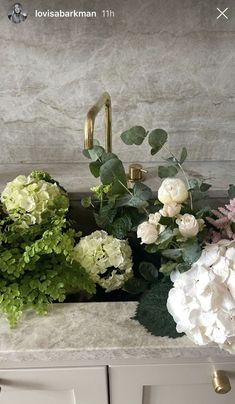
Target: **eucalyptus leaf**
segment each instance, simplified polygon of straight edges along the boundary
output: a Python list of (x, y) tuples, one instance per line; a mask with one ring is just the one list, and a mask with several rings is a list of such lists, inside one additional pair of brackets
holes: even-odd
[(160, 234), (157, 241), (158, 241), (158, 246), (160, 249), (164, 249), (168, 247), (173, 238), (173, 231), (169, 228), (167, 228), (161, 233)]
[(177, 158), (172, 156), (173, 157), (170, 157), (166, 159), (163, 159), (172, 165), (177, 167), (179, 162), (178, 162)]
[(182, 256), (182, 252), (181, 249), (177, 248), (173, 249), (166, 249), (162, 251), (162, 254), (163, 256), (172, 260), (177, 260)]
[(149, 262), (144, 261), (142, 262), (141, 262), (139, 266), (139, 270), (140, 274), (144, 277), (144, 279), (151, 282), (156, 280), (158, 277), (158, 269), (153, 264)]
[(121, 194), (126, 192), (127, 184), (126, 176), (124, 168), (122, 163), (121, 160), (117, 159), (118, 158), (114, 158), (107, 161), (101, 166), (100, 171), (100, 176), (101, 180), (104, 185), (111, 184), (112, 184), (112, 187), (110, 191), (110, 194)]
[(191, 267), (192, 266), (186, 263), (180, 263), (176, 266), (176, 270), (177, 270), (182, 273), (188, 271)]
[(172, 262), (170, 261), (166, 263), (161, 266), (159, 271), (165, 275), (163, 276), (168, 276), (170, 275), (172, 271), (176, 269), (177, 264), (176, 262)]
[(228, 193), (230, 199), (231, 199), (235, 198), (235, 185), (231, 184), (229, 184), (229, 188)]
[(101, 158), (102, 155), (105, 151), (103, 147), (98, 145), (94, 145), (92, 149), (84, 150), (83, 151), (84, 156), (89, 158), (93, 161), (96, 161)]
[(203, 182), (202, 183), (200, 187), (200, 191), (203, 192), (205, 192), (211, 188), (211, 184), (210, 184)]
[(121, 138), (124, 143), (128, 145), (133, 145), (133, 144), (137, 145), (141, 145), (143, 142), (147, 134), (146, 130), (141, 126), (135, 126), (126, 131), (121, 134)]
[(193, 178), (194, 179), (189, 179), (188, 182), (189, 185), (188, 190), (192, 190), (199, 189), (199, 185), (198, 180)]
[(127, 237), (127, 233), (131, 230), (132, 226), (132, 222), (130, 217), (128, 214), (124, 214), (113, 222), (111, 230), (112, 231), (112, 235), (117, 238), (122, 239)]
[(125, 283), (122, 289), (131, 294), (139, 294), (144, 292), (147, 288), (148, 284), (144, 279), (138, 278), (131, 278)]
[(158, 176), (161, 178), (174, 177), (178, 172), (177, 168), (175, 166), (171, 165), (172, 166), (159, 166), (158, 169)]
[(109, 160), (114, 158), (118, 158), (116, 154), (109, 152), (108, 153), (104, 152), (101, 157), (101, 162), (104, 163)]
[(136, 208), (140, 208), (146, 206), (146, 201), (147, 201), (152, 198), (152, 192), (150, 188), (144, 184), (142, 183), (136, 183), (132, 191), (132, 195), (128, 194), (124, 196), (118, 201), (117, 206), (131, 206)]
[(183, 164), (187, 157), (187, 149), (184, 147), (183, 146), (181, 153), (179, 162), (181, 163), (179, 164)]
[(98, 176), (99, 178), (100, 172), (100, 168), (102, 164), (98, 161), (93, 161), (89, 164), (89, 168), (92, 175), (97, 178)]
[(148, 137), (148, 141), (151, 147), (152, 147), (151, 154), (153, 155), (157, 153), (167, 141), (168, 136), (167, 132), (162, 129), (155, 129), (150, 133)]
[(149, 245), (145, 245), (144, 250), (145, 248), (145, 251), (151, 254), (156, 253), (158, 250), (158, 246), (155, 244), (147, 244)]
[(192, 238), (185, 242), (181, 247), (182, 251), (182, 255), (183, 259), (186, 263), (191, 265), (199, 259), (201, 254), (201, 248), (196, 238)]

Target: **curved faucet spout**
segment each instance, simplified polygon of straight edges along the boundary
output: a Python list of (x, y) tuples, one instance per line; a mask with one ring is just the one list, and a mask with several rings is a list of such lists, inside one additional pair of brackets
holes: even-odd
[(112, 152), (112, 113), (111, 98), (109, 94), (105, 91), (93, 107), (88, 111), (85, 123), (85, 131), (84, 148), (89, 149), (93, 148), (94, 128), (95, 118), (104, 105), (105, 107), (105, 148), (106, 152)]

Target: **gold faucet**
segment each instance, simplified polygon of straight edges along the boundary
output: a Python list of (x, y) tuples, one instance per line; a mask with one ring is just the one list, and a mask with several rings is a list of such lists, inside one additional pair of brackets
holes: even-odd
[(104, 105), (105, 107), (105, 148), (106, 152), (112, 152), (112, 113), (111, 98), (109, 94), (106, 92), (101, 95), (101, 96), (93, 107), (89, 111), (86, 118), (85, 125), (85, 130), (84, 149), (93, 149), (94, 128), (95, 118)]

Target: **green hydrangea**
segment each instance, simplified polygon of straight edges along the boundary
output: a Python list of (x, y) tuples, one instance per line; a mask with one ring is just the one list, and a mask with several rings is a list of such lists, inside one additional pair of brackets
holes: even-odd
[(88, 236), (81, 238), (80, 242), (74, 247), (74, 259), (79, 262), (82, 267), (85, 268), (92, 280), (98, 284), (109, 292), (113, 290), (121, 288), (127, 280), (133, 276), (132, 267), (132, 258), (131, 249), (127, 240), (120, 240), (106, 233), (106, 232), (102, 230), (100, 231), (96, 231)]
[(42, 223), (46, 218), (50, 217), (61, 209), (65, 211), (68, 209), (69, 203), (67, 195), (51, 178), (48, 174), (35, 171), (28, 176), (20, 175), (7, 184), (1, 195), (1, 201), (5, 211), (14, 222), (20, 220), (22, 227), (28, 227), (29, 225)]

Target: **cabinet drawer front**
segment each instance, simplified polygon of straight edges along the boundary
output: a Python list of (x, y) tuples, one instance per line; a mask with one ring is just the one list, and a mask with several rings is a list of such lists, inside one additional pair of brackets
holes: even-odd
[(91, 404), (108, 404), (106, 367), (85, 367), (84, 368), (32, 369), (24, 369), (10, 370), (0, 369), (0, 387), (1, 385), (0, 400), (0, 404)]
[[(200, 364), (177, 364), (118, 366), (113, 366), (109, 368), (110, 380), (110, 395), (112, 404), (121, 404), (125, 403), (132, 404), (173, 404), (189, 404), (223, 404), (235, 404), (235, 363), (202, 363)], [(212, 382), (212, 377), (215, 370), (221, 370), (225, 371), (229, 378), (231, 386), (231, 391), (226, 394), (219, 394), (215, 392)]]

